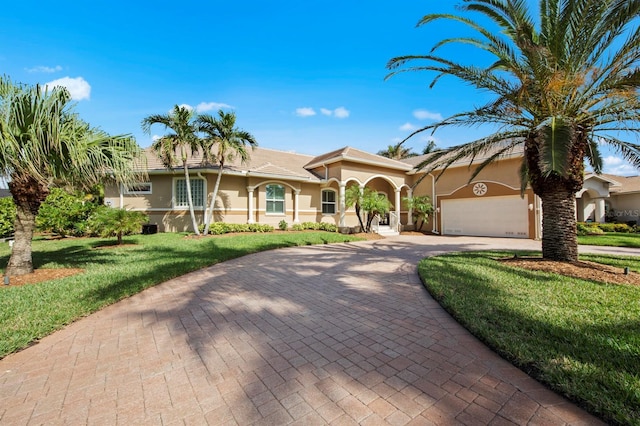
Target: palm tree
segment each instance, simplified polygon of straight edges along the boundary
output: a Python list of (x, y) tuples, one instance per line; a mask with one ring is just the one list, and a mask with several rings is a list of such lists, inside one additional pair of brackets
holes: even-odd
[(357, 217), (361, 228), (363, 232), (366, 230), (361, 216), (361, 207), (363, 200), (363, 191), (359, 185), (353, 184), (346, 188), (345, 195), (345, 208), (347, 209), (354, 206)]
[(439, 150), (434, 140), (429, 140), (426, 145), (423, 149), (422, 151), (422, 155), (425, 155)]
[(411, 152), (411, 150), (402, 146), (402, 142), (395, 145), (389, 145), (386, 150), (382, 150), (377, 153), (377, 155), (396, 160), (399, 160), (415, 156), (418, 154)]
[[(640, 146), (622, 139), (639, 132), (640, 107), (637, 92), (640, 81), (640, 29), (636, 27), (640, 9), (640, 0), (540, 0), (538, 16), (532, 16), (525, 0), (465, 0), (459, 9), (494, 23), (497, 29), (485, 27), (469, 17), (449, 14), (429, 14), (419, 22), (419, 26), (443, 19), (461, 23), (472, 29), (476, 35), (446, 38), (436, 43), (430, 54), (392, 58), (387, 66), (392, 70), (388, 77), (404, 71), (434, 71), (436, 75), (431, 87), (443, 76), (450, 75), (496, 96), (490, 103), (455, 115), (421, 129), (412, 134), (447, 126), (474, 126), (487, 123), (497, 125), (499, 130), (487, 137), (436, 152), (419, 166), (426, 170), (445, 169), (456, 161), (466, 159), (472, 161), (480, 155), (489, 155), (474, 171), (471, 180), (487, 165), (518, 149), (524, 149), (521, 171), (522, 191), (529, 185), (542, 200), (543, 212), (542, 257), (557, 260), (577, 260), (575, 195), (582, 187), (586, 160), (597, 174), (601, 172), (600, 144), (607, 144), (635, 166), (640, 168)], [(487, 67), (460, 64), (435, 54), (436, 49), (453, 43), (469, 44), (493, 56), (495, 60)]]
[(145, 133), (150, 134), (151, 126), (158, 123), (173, 132), (159, 138), (152, 144), (152, 148), (167, 169), (173, 169), (177, 164), (183, 168), (185, 179), (187, 201), (195, 235), (200, 235), (194, 209), (189, 170), (188, 165), (188, 159), (200, 150), (203, 144), (197, 134), (198, 130), (193, 111), (188, 107), (176, 105), (169, 114), (158, 114), (149, 116), (143, 119), (142, 128)]
[(236, 117), (234, 112), (226, 113), (219, 109), (217, 118), (207, 114), (201, 114), (197, 120), (199, 130), (206, 135), (204, 141), (204, 150), (206, 159), (217, 163), (219, 167), (217, 177), (208, 212), (205, 219), (204, 235), (208, 234), (209, 228), (212, 220), (215, 203), (226, 161), (232, 161), (237, 155), (244, 164), (249, 158), (249, 154), (247, 150), (247, 145), (253, 149), (257, 146), (257, 142), (252, 134), (235, 127)]
[(131, 136), (111, 136), (100, 130), (89, 126), (73, 112), (69, 91), (58, 86), (49, 92), (38, 85), (34, 86), (15, 84), (5, 77), (0, 77), (0, 175), (9, 179), (9, 186), (16, 208), (13, 249), (5, 274), (11, 276), (33, 273), (32, 250), (31, 242), (35, 226), (35, 218), (41, 205), (53, 187), (70, 186), (79, 189), (87, 189), (106, 180), (113, 180), (128, 183), (140, 178), (134, 171), (134, 165), (141, 156), (141, 150)]

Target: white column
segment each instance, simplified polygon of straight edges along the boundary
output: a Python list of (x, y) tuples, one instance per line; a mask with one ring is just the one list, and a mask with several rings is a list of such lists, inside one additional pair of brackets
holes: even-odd
[[(412, 213), (413, 215), (412, 209), (408, 209), (408, 213), (407, 224), (408, 226), (412, 226), (413, 224), (413, 218)], [(413, 196), (412, 193), (412, 189), (410, 188), (409, 187), (407, 196), (410, 198)]]
[(339, 211), (340, 215), (339, 220), (339, 227), (345, 227), (346, 215), (346, 184), (342, 182), (339, 185)]
[(294, 218), (293, 223), (296, 224), (300, 223), (299, 216), (299, 195), (301, 190), (299, 189), (294, 189)]
[(594, 200), (595, 202), (595, 222), (602, 223), (606, 222), (605, 221), (605, 201), (603, 198), (599, 198)]
[(255, 223), (254, 216), (254, 193), (255, 187), (249, 186), (247, 186), (248, 196), (248, 219), (247, 223), (251, 224)]
[(395, 188), (395, 210), (397, 221), (398, 229), (397, 229), (399, 232), (401, 225), (400, 217), (401, 211), (401, 188), (397, 188), (396, 190)]

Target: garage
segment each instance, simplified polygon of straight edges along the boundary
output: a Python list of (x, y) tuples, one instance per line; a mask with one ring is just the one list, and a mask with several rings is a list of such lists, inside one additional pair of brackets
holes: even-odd
[(503, 196), (468, 198), (442, 200), (440, 204), (441, 210), (442, 231), (443, 235), (492, 236), (496, 237), (529, 238), (529, 215), (527, 198), (523, 199), (518, 195), (513, 196)]

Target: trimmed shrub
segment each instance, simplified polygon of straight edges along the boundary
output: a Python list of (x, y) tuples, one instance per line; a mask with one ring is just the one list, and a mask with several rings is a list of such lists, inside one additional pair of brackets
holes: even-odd
[(288, 224), (285, 220), (281, 220), (278, 226), (280, 230), (285, 231), (288, 229)]
[(45, 232), (52, 232), (63, 237), (68, 235), (77, 236), (84, 236), (88, 233), (87, 221), (92, 214), (100, 207), (92, 200), (93, 196), (80, 193), (71, 194), (60, 188), (52, 188), (50, 194), (42, 204), (36, 217), (36, 225), (39, 230)]
[(633, 228), (628, 225), (629, 224), (623, 223), (599, 223), (598, 226), (602, 231), (607, 232), (615, 232), (628, 233), (633, 232)]

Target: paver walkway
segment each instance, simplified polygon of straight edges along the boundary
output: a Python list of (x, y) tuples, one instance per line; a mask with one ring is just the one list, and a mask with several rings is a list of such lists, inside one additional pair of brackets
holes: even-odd
[(41, 340), (38, 344), (0, 361), (0, 424), (212, 424), (216, 425), (353, 424), (375, 425), (432, 424), (596, 424), (600, 422), (547, 389), (494, 354), (459, 325), (426, 293), (415, 270), (418, 260), (427, 255), (461, 249), (522, 248), (540, 249), (539, 242), (524, 240), (430, 237), (399, 237), (376, 241), (284, 249), (251, 255), (192, 273), (165, 283), (109, 307)]

